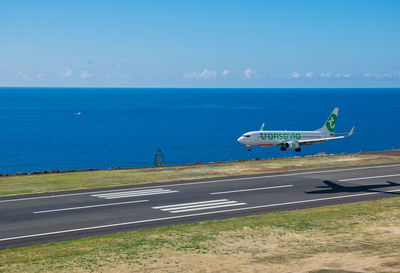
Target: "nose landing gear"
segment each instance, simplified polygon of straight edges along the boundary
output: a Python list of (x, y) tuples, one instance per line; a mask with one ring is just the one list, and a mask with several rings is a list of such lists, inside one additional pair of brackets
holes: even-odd
[(281, 151), (285, 151), (286, 149), (286, 147), (282, 146), (280, 148)]
[(247, 150), (250, 151), (251, 151), (251, 148), (249, 146)]

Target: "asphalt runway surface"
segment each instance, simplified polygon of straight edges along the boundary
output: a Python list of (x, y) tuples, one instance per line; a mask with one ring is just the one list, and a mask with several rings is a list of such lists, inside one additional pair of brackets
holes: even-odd
[(282, 211), (393, 197), (400, 197), (400, 164), (317, 170), (235, 177), (131, 186), (117, 189), (108, 189), (79, 191), (48, 194), (0, 198), (0, 249), (12, 248), (56, 241), (60, 241), (98, 235), (210, 220), (221, 219), (279, 211)]

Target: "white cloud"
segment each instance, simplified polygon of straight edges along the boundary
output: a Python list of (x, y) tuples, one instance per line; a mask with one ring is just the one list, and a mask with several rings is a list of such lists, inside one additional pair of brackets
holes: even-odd
[(290, 78), (296, 79), (300, 77), (300, 74), (297, 72), (292, 72)]
[(330, 78), (332, 75), (332, 73), (328, 72), (326, 73), (321, 73), (320, 76), (322, 78)]
[(379, 76), (382, 78), (391, 78), (389, 79), (393, 78), (393, 75), (389, 73), (385, 73), (385, 74)]
[(225, 77), (230, 75), (231, 73), (231, 71), (227, 70), (223, 70), (222, 75), (223, 76)]
[(17, 78), (24, 80), (29, 80), (31, 79), (29, 75), (24, 72), (18, 72), (16, 76), (17, 76)]
[(245, 70), (244, 72), (244, 76), (247, 80), (248, 79), (254, 78), (255, 74), (255, 70), (254, 72), (252, 68), (249, 68)]
[(364, 76), (364, 77), (368, 78), (383, 79), (389, 79), (393, 78), (393, 75), (389, 73), (379, 74), (380, 73), (373, 74), (369, 73), (365, 73)]
[(83, 79), (91, 78), (92, 76), (92, 74), (85, 70), (83, 72), (82, 70), (80, 77)]
[(346, 73), (342, 74), (337, 72), (338, 73), (334, 73), (328, 72), (326, 73), (322, 73), (318, 76), (321, 78), (348, 78), (352, 77), (352, 74), (348, 73)]
[(343, 73), (343, 78), (349, 78), (353, 75), (349, 73), (345, 73), (344, 75)]
[(305, 77), (308, 78), (312, 78), (313, 77), (313, 73), (311, 72), (307, 72)]
[(21, 71), (16, 74), (16, 78), (20, 80), (29, 81), (35, 80), (37, 81), (41, 81), (46, 79), (45, 74), (43, 73), (29, 74), (25, 72)]
[(217, 73), (214, 71), (206, 69), (203, 70), (203, 71), (199, 73), (195, 71), (187, 73), (184, 73), (183, 78), (184, 79), (216, 79), (217, 77)]
[(193, 71), (194, 72), (184, 73), (183, 78), (184, 79), (193, 79), (197, 77), (197, 72)]
[(203, 79), (215, 79), (217, 75), (218, 74), (214, 71), (211, 71), (207, 69), (203, 70), (200, 74), (200, 78)]
[(64, 68), (64, 69), (57, 71), (57, 76), (62, 78), (66, 78), (71, 76), (72, 74), (72, 70), (69, 68)]

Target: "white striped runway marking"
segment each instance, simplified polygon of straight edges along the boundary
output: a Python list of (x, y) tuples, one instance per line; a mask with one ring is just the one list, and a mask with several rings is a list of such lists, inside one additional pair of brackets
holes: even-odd
[(91, 195), (92, 197), (96, 197), (106, 199), (110, 199), (127, 198), (140, 196), (157, 195), (162, 194), (175, 193), (179, 191), (160, 188), (154, 188), (156, 189), (142, 190), (133, 190), (129, 191), (115, 192)]
[(219, 199), (217, 200), (213, 200), (196, 202), (167, 205), (163, 206), (151, 207), (154, 209), (158, 209), (172, 213), (177, 213), (193, 211), (202, 210), (206, 210), (218, 208), (227, 207), (246, 205), (248, 203), (241, 203), (237, 201), (233, 201), (226, 199)]

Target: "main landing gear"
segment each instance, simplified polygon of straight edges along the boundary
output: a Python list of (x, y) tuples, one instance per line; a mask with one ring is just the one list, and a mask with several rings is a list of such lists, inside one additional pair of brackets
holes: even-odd
[[(286, 149), (286, 147), (282, 146), (280, 148), (281, 151), (285, 151)], [(296, 148), (295, 151), (297, 152), (301, 152), (301, 148)]]

